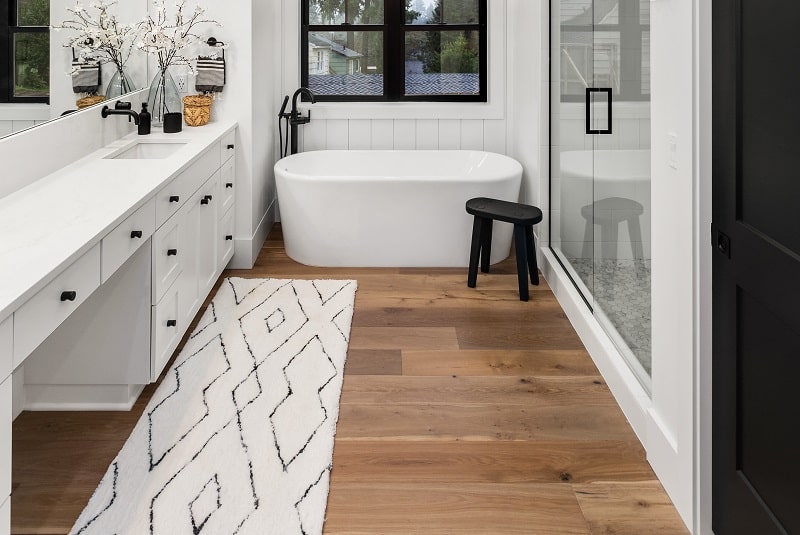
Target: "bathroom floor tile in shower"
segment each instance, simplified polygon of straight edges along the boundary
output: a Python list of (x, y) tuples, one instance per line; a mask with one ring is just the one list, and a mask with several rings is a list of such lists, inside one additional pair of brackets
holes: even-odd
[(570, 262), (584, 284), (592, 289), (594, 301), (592, 306), (602, 310), (648, 374), (651, 375), (651, 340), (652, 336), (651, 323), (651, 263), (649, 259), (641, 260), (619, 259), (597, 259), (569, 258)]

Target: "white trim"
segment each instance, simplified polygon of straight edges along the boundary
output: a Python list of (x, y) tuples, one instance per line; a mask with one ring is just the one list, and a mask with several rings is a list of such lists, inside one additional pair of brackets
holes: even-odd
[(0, 104), (0, 121), (46, 121), (51, 119), (50, 114), (50, 106), (47, 104), (3, 103), (5, 104)]
[[(505, 71), (506, 57), (507, 24), (506, 19), (506, 0), (488, 0), (488, 28), (489, 34), (488, 53), (489, 57), (488, 72), (488, 103), (408, 102), (323, 102), (312, 105), (303, 104), (302, 110), (312, 109), (313, 118), (322, 119), (469, 119), (500, 120), (505, 119), (506, 83), (507, 75)], [(283, 0), (284, 58), (299, 58), (295, 61), (284, 59), (283, 93), (291, 95), (300, 83), (300, 3), (295, 0)]]
[(146, 385), (25, 385), (25, 410), (34, 411), (130, 411)]
[(276, 220), (276, 214), (277, 202), (273, 200), (259, 224), (253, 236), (248, 238), (235, 238), (234, 245), (235, 252), (226, 269), (252, 269), (273, 225)]

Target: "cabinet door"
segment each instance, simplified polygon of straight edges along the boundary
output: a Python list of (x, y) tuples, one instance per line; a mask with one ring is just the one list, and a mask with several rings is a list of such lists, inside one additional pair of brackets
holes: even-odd
[(220, 271), (225, 269), (228, 263), (234, 255), (234, 224), (235, 220), (234, 216), (235, 212), (232, 208), (224, 215), (220, 221), (220, 227), (218, 230), (219, 239), (218, 260), (218, 268)]
[(9, 375), (0, 385), (0, 502), (3, 502), (11, 493), (11, 444), (12, 422), (12, 379)]
[(153, 307), (152, 320), (151, 381), (156, 382), (180, 340), (183, 333), (187, 327), (184, 319), (180, 317), (181, 303), (180, 284), (175, 283), (165, 293), (165, 295), (159, 304)]
[(204, 191), (201, 187), (188, 201), (186, 207), (185, 223), (181, 230), (182, 240), (187, 246), (187, 256), (184, 263), (184, 270), (177, 282), (180, 286), (181, 298), (180, 315), (185, 321), (185, 326), (188, 327), (201, 304), (202, 298), (198, 282), (199, 276), (199, 268), (197, 242), (201, 213)]
[(196, 239), (197, 249), (199, 294), (205, 297), (216, 282), (217, 274), (218, 222), (219, 218), (217, 207), (220, 201), (218, 192), (219, 186), (219, 172), (201, 187), (201, 201)]

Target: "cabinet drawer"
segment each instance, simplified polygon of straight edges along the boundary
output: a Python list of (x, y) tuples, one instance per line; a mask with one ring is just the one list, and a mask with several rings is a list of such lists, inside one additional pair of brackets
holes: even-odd
[(219, 232), (220, 240), (218, 248), (219, 258), (218, 263), (220, 270), (224, 270), (234, 253), (234, 226), (235, 220), (234, 216), (235, 212), (231, 208), (223, 217), (220, 223), (220, 228)]
[(13, 328), (14, 336), (14, 367), (18, 365), (82, 303), (86, 300), (91, 293), (99, 287), (101, 278), (101, 265), (100, 244), (99, 243), (68, 267), (44, 288), (20, 307), (14, 314)]
[(220, 201), (218, 206), (220, 215), (225, 214), (232, 205), (233, 205), (235, 197), (235, 159), (231, 159), (223, 165), (221, 169), (220, 186), (220, 192), (219, 197)]
[(154, 233), (152, 244), (152, 271), (153, 281), (152, 288), (153, 304), (159, 303), (166, 291), (174, 282), (183, 269), (183, 264), (191, 253), (184, 238), (183, 227), (185, 220), (184, 209), (170, 219)]
[(10, 375), (13, 369), (13, 316), (10, 316), (0, 324), (0, 382)]
[(235, 156), (235, 145), (236, 131), (235, 129), (224, 135), (220, 143), (220, 162), (225, 162), (229, 159)]
[(4, 501), (11, 493), (11, 450), (12, 418), (12, 377), (7, 377), (4, 382), (0, 382), (0, 502)]
[(151, 199), (148, 203), (143, 206), (119, 225), (102, 239), (102, 260), (101, 264), (102, 282), (105, 283), (134, 252), (152, 236), (155, 229), (155, 200)]
[(184, 321), (180, 316), (180, 285), (178, 281), (167, 290), (166, 294), (159, 304), (153, 307), (152, 322), (151, 381), (155, 383), (178, 344), (185, 329)]
[(185, 170), (176, 177), (156, 195), (156, 227), (158, 228), (182, 206), (191, 196), (220, 166), (220, 156), (215, 144), (201, 155)]

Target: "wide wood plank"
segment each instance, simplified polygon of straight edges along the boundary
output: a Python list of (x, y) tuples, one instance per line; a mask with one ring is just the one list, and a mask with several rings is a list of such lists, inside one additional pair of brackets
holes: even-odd
[(337, 440), (334, 451), (333, 482), (337, 484), (346, 482), (407, 483), (419, 482), (449, 484), (474, 483), (584, 483), (598, 481), (653, 481), (654, 475), (641, 444), (635, 441), (503, 441), (496, 442), (460, 441), (424, 441), (408, 442), (357, 440)]
[(402, 352), (399, 350), (380, 350), (358, 349), (348, 349), (345, 371), (345, 376), (356, 375), (398, 375), (402, 374)]
[(595, 376), (600, 374), (584, 348), (571, 350), (550, 349), (514, 350), (503, 349), (485, 350), (434, 351), (416, 351), (410, 350), (402, 352), (402, 367), (404, 376), (438, 376), (442, 375), (479, 376), (501, 375), (506, 376), (550, 375), (573, 376), (590, 375)]
[(592, 534), (637, 535), (684, 535), (690, 533), (683, 524), (677, 512), (658, 481), (647, 482), (613, 482), (582, 484), (573, 485), (583, 513), (590, 526)]
[(394, 327), (358, 327), (354, 326), (351, 331), (350, 348), (355, 349), (398, 349), (402, 350), (409, 349), (457, 349), (459, 346), (455, 328), (449, 327), (418, 327), (414, 328)]
[(425, 484), (336, 483), (336, 492), (330, 495), (325, 530), (325, 534), (399, 534), (424, 533), (429, 535), (476, 534), (528, 534), (589, 535), (588, 527), (582, 517), (571, 486), (563, 484), (538, 485), (534, 484), (463, 484), (457, 485)]
[(340, 404), (373, 405), (388, 405), (413, 404), (489, 405), (494, 406), (515, 405), (541, 409), (560, 407), (593, 406), (616, 407), (616, 404), (601, 377), (582, 376), (578, 377), (475, 377), (454, 375), (445, 377), (369, 376), (347, 376)]

